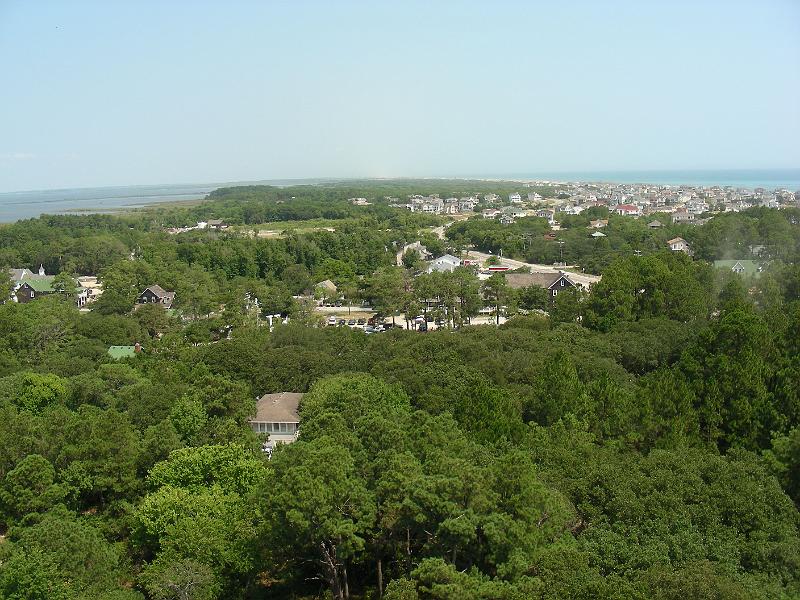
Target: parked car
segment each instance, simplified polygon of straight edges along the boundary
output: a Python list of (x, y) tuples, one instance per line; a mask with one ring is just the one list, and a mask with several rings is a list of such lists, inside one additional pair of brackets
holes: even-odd
[(374, 326), (370, 325), (366, 325), (366, 326), (364, 329), (365, 333), (367, 334), (371, 334), (376, 332), (376, 328)]
[(329, 326), (333, 326), (336, 325), (337, 321), (336, 317), (334, 316), (330, 316), (327, 321), (327, 322)]
[(344, 319), (339, 319), (337, 323), (338, 326), (345, 326), (346, 324), (346, 320)]
[(354, 319), (349, 319), (347, 323), (347, 325), (352, 327), (352, 326), (356, 325), (356, 320)]
[(357, 320), (357, 324), (360, 325), (365, 325), (366, 321), (364, 320), (366, 319), (360, 318)]

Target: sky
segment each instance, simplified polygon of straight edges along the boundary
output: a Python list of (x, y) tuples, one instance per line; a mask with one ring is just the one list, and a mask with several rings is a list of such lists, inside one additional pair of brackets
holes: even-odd
[(317, 177), (479, 176), (566, 171), (773, 168), (800, 168), (800, 0), (524, 1), (363, 1), (94, 1), (0, 0), (0, 191), (119, 185), (216, 182)]

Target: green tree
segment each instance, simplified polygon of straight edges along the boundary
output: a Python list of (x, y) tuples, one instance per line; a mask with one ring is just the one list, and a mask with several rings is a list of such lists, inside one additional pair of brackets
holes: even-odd
[(52, 287), (55, 292), (64, 296), (67, 298), (73, 298), (77, 292), (77, 285), (75, 280), (71, 276), (64, 272), (61, 272), (55, 276), (52, 282)]
[(503, 275), (499, 273), (495, 273), (484, 282), (482, 287), (484, 295), (487, 301), (494, 307), (494, 311), (496, 322), (499, 326), (499, 322), (501, 311), (501, 307), (506, 300), (509, 292), (508, 286)]
[(262, 508), (267, 514), (265, 534), (272, 542), (281, 559), (301, 567), (306, 557), (313, 557), (315, 571), (323, 578), (334, 598), (340, 600), (349, 597), (350, 578), (348, 568), (364, 551), (366, 538), (374, 518), (374, 499), (358, 476), (350, 453), (331, 438), (322, 437), (308, 442), (299, 441), (273, 455), (274, 476), (268, 480), (265, 489), (270, 501)]
[(32, 512), (44, 512), (63, 500), (65, 496), (65, 492), (63, 488), (55, 483), (55, 470), (52, 464), (43, 456), (36, 454), (30, 454), (21, 460), (14, 469), (8, 472), (0, 484), (0, 508), (6, 522), (10, 519), (17, 520)]

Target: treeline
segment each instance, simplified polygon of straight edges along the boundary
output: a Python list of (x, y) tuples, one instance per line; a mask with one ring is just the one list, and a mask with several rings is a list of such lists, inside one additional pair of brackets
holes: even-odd
[[(582, 267), (587, 272), (601, 274), (618, 256), (645, 255), (663, 251), (671, 238), (681, 237), (688, 241), (695, 257), (709, 261), (725, 259), (755, 259), (795, 262), (800, 254), (800, 236), (797, 225), (800, 221), (800, 209), (781, 210), (755, 208), (739, 213), (720, 214), (702, 225), (672, 224), (670, 215), (656, 214), (637, 219), (609, 214), (605, 207), (590, 208), (577, 216), (559, 215), (561, 229), (546, 238), (549, 228), (545, 219), (533, 217), (519, 218), (511, 225), (504, 225), (495, 220), (478, 217), (456, 223), (446, 230), (447, 237), (458, 249), (473, 245), (476, 249), (540, 264), (565, 263)], [(589, 229), (590, 220), (608, 219), (608, 225), (598, 229)], [(650, 228), (647, 224), (657, 219), (662, 227)], [(600, 232), (605, 237), (591, 237), (594, 232)]]

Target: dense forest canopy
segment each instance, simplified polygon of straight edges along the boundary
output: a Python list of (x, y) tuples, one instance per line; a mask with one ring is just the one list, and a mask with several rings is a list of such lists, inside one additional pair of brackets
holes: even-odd
[[(800, 212), (763, 208), (713, 216), (707, 223), (649, 229), (646, 220), (611, 216), (603, 240), (587, 236), (590, 214), (561, 219), (564, 261), (603, 275), (597, 284), (549, 298), (535, 289), (510, 290), (500, 274), (481, 282), (468, 269), (426, 274), (417, 255), (397, 266), (397, 251), (419, 239), (437, 255), (470, 247), (550, 264), (560, 250), (544, 218), (520, 219), (508, 227), (476, 217), (449, 225), (444, 240), (431, 233), (444, 219), (391, 208), (387, 196), (521, 191), (510, 184), (426, 180), (221, 189), (199, 204), (167, 206), (119, 215), (45, 216), (0, 227), (0, 266), (100, 277), (105, 292), (86, 312), (64, 292), (0, 308), (0, 597), (22, 599), (384, 598), (388, 600), (567, 598), (795, 598), (800, 590)], [(426, 334), (398, 327), (375, 336), (346, 327), (323, 327), (309, 297), (322, 279), (334, 280), (347, 303), (368, 302), (385, 317), (432, 312), (443, 326)], [(267, 455), (248, 423), (260, 395), (283, 391), (302, 392), (300, 437)], [(253, 225), (316, 219), (336, 222), (330, 228), (289, 229), (272, 238), (252, 234)], [(154, 305), (133, 310), (138, 293), (153, 283), (176, 292), (174, 311)], [(757, 246), (765, 268), (754, 277), (713, 268), (714, 259), (752, 258)], [(230, 228), (167, 234), (165, 228), (224, 218)], [(693, 245), (694, 257), (667, 251), (663, 242), (679, 234)], [(108, 346), (139, 343), (144, 350), (130, 358), (112, 359)], [(510, 317), (500, 326), (470, 324), (481, 310)], [(290, 318), (269, 328), (264, 318), (275, 313)], [(365, 197), (371, 205), (354, 206), (352, 197)], [(12, 290), (4, 277), (3, 298)]]

